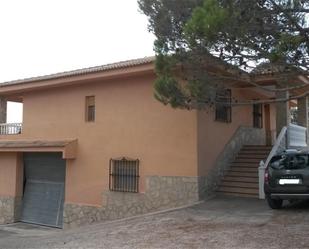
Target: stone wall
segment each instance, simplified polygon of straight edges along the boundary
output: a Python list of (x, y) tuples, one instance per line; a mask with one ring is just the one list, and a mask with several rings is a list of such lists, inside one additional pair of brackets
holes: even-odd
[[(128, 193), (107, 191), (102, 194), (102, 205), (98, 206), (88, 206), (75, 204), (65, 203), (64, 210), (64, 228), (76, 227), (85, 224), (90, 224), (97, 221), (110, 220), (133, 216), (193, 204), (206, 197), (212, 195), (225, 171), (227, 170), (231, 162), (242, 146), (246, 144), (265, 144), (265, 138), (264, 130), (245, 127), (240, 127), (226, 145), (223, 151), (218, 157), (213, 169), (207, 176), (192, 177), (178, 176), (146, 176), (146, 189), (145, 193)], [(0, 224), (11, 223), (20, 219), (21, 202), (20, 198), (8, 197), (0, 197)]]
[(217, 188), (226, 170), (228, 170), (232, 162), (240, 150), (244, 145), (266, 145), (266, 137), (265, 130), (263, 129), (254, 128), (250, 127), (240, 126), (229, 141), (225, 146), (223, 150), (219, 155), (213, 168), (207, 176), (200, 178), (199, 184), (200, 194), (200, 198), (204, 198), (212, 195)]
[(102, 206), (100, 207), (86, 206), (66, 203), (64, 209), (64, 227), (67, 228), (79, 226), (85, 224), (89, 224), (97, 221), (118, 219), (142, 214), (172, 208), (193, 204), (199, 201), (199, 177), (188, 177), (166, 176), (148, 176), (146, 179), (146, 193), (129, 193), (106, 191), (103, 195)]
[(0, 224), (5, 224), (12, 223), (16, 221), (16, 211), (15, 213), (16, 202), (14, 197), (0, 197)]
[(14, 200), (14, 220), (15, 222), (20, 220), (21, 216), (22, 208), (22, 197), (15, 197)]

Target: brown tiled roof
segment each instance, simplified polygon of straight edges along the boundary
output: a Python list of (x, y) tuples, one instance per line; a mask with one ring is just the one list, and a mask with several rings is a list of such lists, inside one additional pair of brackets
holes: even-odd
[(77, 141), (75, 140), (60, 140), (56, 141), (42, 140), (0, 140), (0, 148), (29, 148), (48, 147), (63, 147), (71, 143)]
[(276, 64), (267, 63), (263, 63), (259, 65), (252, 71), (252, 74), (259, 75), (267, 75), (283, 73), (297, 72), (302, 73), (303, 71), (295, 67), (291, 66)]
[(111, 70), (127, 68), (154, 62), (155, 58), (154, 56), (150, 56), (152, 57), (147, 57), (136, 59), (124, 61), (98, 66), (80, 69), (69, 71), (52, 74), (47, 75), (28, 78), (16, 80), (5, 82), (0, 83), (0, 87), (3, 86), (33, 82), (45, 80), (49, 80), (54, 79), (63, 78), (82, 75), (93, 73), (97, 73), (106, 71)]

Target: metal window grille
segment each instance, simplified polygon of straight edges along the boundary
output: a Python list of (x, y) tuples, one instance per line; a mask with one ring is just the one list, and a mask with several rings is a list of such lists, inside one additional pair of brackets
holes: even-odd
[(253, 127), (257, 128), (261, 128), (263, 127), (262, 108), (262, 104), (254, 104), (253, 107)]
[(220, 90), (216, 95), (215, 115), (215, 120), (217, 121), (229, 123), (232, 121), (232, 116), (231, 97), (231, 90), (229, 89), (223, 89), (225, 90)]
[(110, 161), (109, 172), (109, 189), (112, 191), (127, 192), (138, 193), (139, 191), (139, 161), (137, 158), (136, 160), (123, 157), (124, 158), (116, 159), (111, 159)]

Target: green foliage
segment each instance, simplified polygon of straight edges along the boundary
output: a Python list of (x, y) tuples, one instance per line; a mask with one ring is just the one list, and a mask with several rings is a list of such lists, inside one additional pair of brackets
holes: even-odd
[(155, 64), (156, 68), (157, 74), (162, 75), (170, 76), (172, 75), (172, 71), (175, 67), (177, 63), (177, 59), (173, 56), (166, 56), (161, 53), (158, 53)]
[(216, 89), (223, 87), (224, 76), (209, 73), (207, 68), (208, 64), (230, 65), (239, 69), (249, 72), (260, 64), (269, 63), (277, 65), (281, 68), (297, 68), (306, 72), (309, 68), (309, 2), (304, 0), (139, 0), (140, 10), (149, 18), (149, 30), (155, 34), (156, 67), (158, 78), (155, 84), (155, 95), (157, 99), (166, 104), (170, 104), (174, 107), (187, 108), (205, 108), (214, 104)]
[(155, 89), (155, 93), (154, 95), (156, 99), (165, 104), (170, 104), (172, 107), (177, 108), (185, 108), (186, 106), (186, 97), (184, 93), (180, 87), (179, 86), (178, 82), (173, 77), (169, 76), (161, 76), (156, 79), (154, 87)]
[(195, 37), (207, 37), (209, 41), (216, 41), (217, 34), (221, 32), (228, 20), (228, 13), (227, 9), (221, 7), (217, 0), (204, 0), (203, 6), (195, 8), (193, 12), (192, 18), (188, 21), (185, 27), (185, 35), (191, 42), (195, 42)]

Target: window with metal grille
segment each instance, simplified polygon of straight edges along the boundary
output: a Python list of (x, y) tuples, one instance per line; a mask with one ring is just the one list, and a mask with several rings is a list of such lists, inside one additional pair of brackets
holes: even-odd
[(86, 96), (86, 103), (85, 118), (87, 122), (94, 122), (95, 120), (95, 96)]
[(232, 115), (231, 96), (231, 90), (229, 89), (225, 89), (217, 92), (216, 96), (215, 115), (215, 120), (217, 121), (229, 123), (232, 121)]
[(116, 159), (111, 159), (110, 161), (109, 172), (109, 188), (111, 191), (128, 192), (138, 193), (139, 191), (139, 161), (137, 158), (136, 160), (122, 157), (124, 158)]
[(262, 104), (253, 104), (253, 127), (258, 128), (262, 128), (263, 126), (263, 115)]

